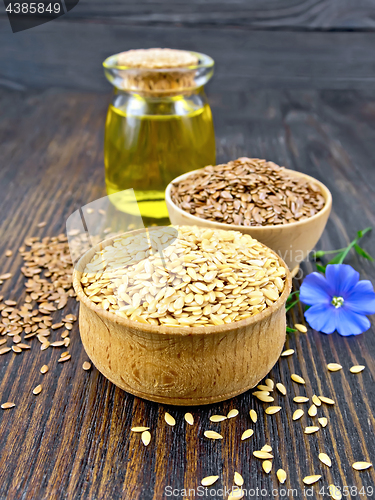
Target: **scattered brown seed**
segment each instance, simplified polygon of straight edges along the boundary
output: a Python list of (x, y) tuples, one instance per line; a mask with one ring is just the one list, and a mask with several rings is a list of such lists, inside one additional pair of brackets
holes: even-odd
[(15, 407), (15, 403), (11, 402), (8, 402), (1, 404), (1, 408), (4, 409), (9, 409)]
[(6, 249), (5, 256), (7, 257), (11, 257), (13, 254), (12, 250), (8, 249), (7, 251)]
[(22, 340), (22, 338), (18, 335), (13, 336), (13, 339), (12, 339), (15, 344), (17, 344), (21, 342)]
[(6, 343), (7, 341), (7, 339), (5, 338), (1, 339), (0, 340), (0, 346)]
[(165, 420), (165, 421), (168, 425), (173, 426), (176, 424), (174, 417), (167, 412), (166, 412), (164, 416)]
[(141, 433), (150, 429), (149, 427), (139, 426), (137, 427), (135, 427), (131, 428), (131, 431), (134, 432), (141, 432)]
[(61, 356), (58, 360), (58, 362), (65, 362), (69, 360), (70, 358), (71, 360), (71, 355), (67, 355), (63, 357)]
[(4, 280), (8, 279), (12, 277), (12, 274), (10, 273), (7, 273), (0, 275), (0, 280)]
[(355, 365), (351, 367), (350, 370), (351, 373), (355, 374), (359, 373), (365, 369), (365, 366), (363, 365)]
[(323, 453), (320, 453), (318, 457), (321, 462), (331, 468), (332, 462), (330, 458), (327, 454)]
[(219, 476), (207, 476), (201, 480), (201, 485), (206, 487), (211, 486), (218, 480)]
[(49, 365), (43, 365), (40, 370), (41, 373), (43, 374), (47, 373), (48, 369), (49, 369), (48, 366)]
[(82, 366), (83, 370), (87, 371), (91, 369), (91, 363), (87, 361), (85, 361)]
[(185, 413), (184, 417), (186, 422), (190, 425), (193, 425), (194, 423), (194, 418), (192, 414), (188, 412), (189, 413)]
[(33, 390), (33, 394), (36, 395), (40, 394), (40, 393), (42, 390), (42, 384), (41, 386), (40, 384), (36, 386)]
[(40, 348), (42, 351), (47, 349), (49, 347), (50, 343), (47, 341), (45, 342), (43, 342)]
[(338, 371), (342, 369), (342, 366), (340, 364), (336, 363), (329, 363), (327, 366), (328, 370), (332, 372), (334, 372)]
[(299, 332), (303, 333), (307, 333), (307, 327), (305, 325), (301, 324), (294, 324), (295, 330), (296, 328)]
[(1, 349), (0, 350), (0, 355), (4, 354), (10, 351), (11, 351), (11, 347), (5, 347)]
[(16, 306), (17, 304), (17, 302), (12, 300), (5, 300), (4, 303), (5, 304), (8, 306)]
[(17, 344), (19, 348), (24, 349), (31, 349), (31, 346), (27, 344), (23, 343), (19, 343)]
[(61, 347), (65, 346), (65, 345), (64, 341), (57, 341), (50, 343), (50, 346), (53, 347)]
[(62, 327), (63, 325), (64, 327), (64, 323), (60, 322), (61, 323), (52, 324), (51, 328), (54, 330)]
[(16, 345), (13, 345), (12, 348), (13, 352), (17, 353), (18, 354), (22, 352), (22, 349)]
[(41, 228), (46, 226), (47, 222), (43, 221), (37, 224), (37, 227)]
[(239, 413), (240, 412), (236, 409), (232, 409), (232, 411), (231, 409), (227, 415), (227, 419), (233, 418), (237, 416)]

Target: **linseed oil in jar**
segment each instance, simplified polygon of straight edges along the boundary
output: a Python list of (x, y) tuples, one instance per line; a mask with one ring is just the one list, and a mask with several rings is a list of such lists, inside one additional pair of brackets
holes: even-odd
[(122, 196), (116, 200), (116, 207), (121, 211), (133, 214), (140, 212), (146, 223), (159, 223), (167, 219), (168, 214), (164, 198), (164, 191), (169, 182), (183, 173), (215, 163), (215, 139), (211, 111), (204, 92), (203, 86), (213, 74), (213, 60), (202, 54), (166, 49), (147, 49), (130, 51), (110, 57), (104, 63), (107, 78), (115, 85), (115, 93), (107, 115), (104, 146), (105, 174), (107, 193), (111, 194), (132, 188), (136, 196), (138, 208), (134, 206), (133, 197)]

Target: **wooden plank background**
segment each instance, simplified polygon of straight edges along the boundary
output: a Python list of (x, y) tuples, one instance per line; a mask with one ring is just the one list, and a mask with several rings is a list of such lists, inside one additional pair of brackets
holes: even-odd
[(101, 64), (106, 57), (119, 51), (142, 47), (163, 46), (201, 51), (209, 54), (216, 60), (216, 77), (212, 84), (213, 90), (234, 91), (259, 88), (333, 88), (337, 89), (366, 88), (375, 82), (375, 66), (373, 56), (375, 41), (375, 5), (373, 0), (276, 0), (269, 1), (249, 0), (220, 1), (216, 0), (164, 1), (117, 1), (81, 0), (77, 6), (64, 16), (35, 28), (13, 34), (2, 4), (0, 8), (0, 43), (3, 49), (0, 53), (0, 85), (21, 90), (31, 88), (62, 87), (85, 90), (106, 91), (110, 87), (104, 78)]
[[(118, 389), (95, 370), (84, 372), (81, 367), (86, 358), (76, 324), (71, 334), (71, 362), (59, 364), (57, 350), (40, 351), (38, 340), (31, 340), (32, 350), (21, 355), (10, 353), (0, 357), (0, 401), (15, 401), (15, 409), (0, 412), (0, 499), (97, 499), (158, 500), (166, 498), (165, 487), (197, 488), (202, 476), (220, 474), (218, 485), (232, 487), (234, 470), (241, 472), (247, 488), (278, 488), (275, 469), (283, 467), (288, 473), (287, 488), (298, 488), (298, 499), (302, 499), (302, 478), (311, 473), (323, 474), (322, 485), (369, 487), (374, 485), (375, 471), (355, 472), (350, 465), (357, 460), (375, 461), (374, 411), (375, 349), (374, 328), (359, 337), (342, 338), (337, 333), (327, 336), (310, 330), (307, 334), (289, 334), (285, 346), (297, 350), (293, 357), (280, 360), (271, 372), (271, 378), (287, 386), (288, 396), (275, 398), (284, 408), (277, 416), (264, 416), (263, 405), (247, 393), (224, 403), (191, 409), (197, 423), (191, 428), (183, 420), (184, 409), (148, 403)], [(218, 162), (242, 155), (264, 157), (312, 175), (326, 183), (333, 195), (333, 212), (318, 248), (338, 248), (348, 243), (358, 229), (375, 224), (374, 203), (375, 170), (373, 164), (375, 149), (375, 93), (371, 91), (244, 90), (238, 94), (210, 93), (218, 141)], [(8, 91), (0, 93), (0, 154), (3, 162), (0, 171), (0, 272), (14, 272), (14, 278), (1, 285), (0, 294), (17, 300), (21, 292), (23, 279), (18, 270), (22, 261), (16, 252), (11, 259), (3, 254), (8, 247), (16, 251), (26, 236), (55, 235), (64, 230), (66, 218), (80, 206), (104, 195), (102, 146), (104, 122), (109, 96), (95, 93), (51, 90), (22, 92)], [(322, 406), (318, 414), (328, 416), (329, 425), (314, 436), (305, 436), (302, 428), (312, 420), (304, 416), (300, 422), (291, 422), (291, 414), (297, 407), (291, 397), (306, 392), (310, 396), (315, 392), (332, 398), (337, 402), (333, 408)], [(252, 452), (267, 443), (273, 444), (275, 455), (273, 472), (267, 477)], [(375, 266), (352, 253), (348, 260), (361, 274), (362, 279), (375, 280)], [(130, 428), (144, 423), (152, 428), (152, 441), (146, 449)], [(227, 412), (238, 407), (241, 416), (221, 424), (209, 424), (208, 415)], [(223, 442), (209, 441), (202, 436), (207, 428), (222, 429)], [(332, 457), (333, 465), (330, 470), (319, 462), (318, 453), (324, 451)], [(307, 380), (306, 389), (291, 383), (290, 376), (295, 371)], [(344, 368), (339, 373), (327, 373), (325, 366), (328, 362), (340, 362)], [(172, 429), (163, 422), (166, 409), (176, 417), (177, 425)], [(240, 442), (241, 433), (248, 427), (254, 428), (256, 434), (247, 442)], [(349, 374), (349, 367), (357, 363), (366, 365), (365, 371), (358, 375)], [(260, 419), (256, 425), (251, 424), (248, 414), (250, 407), (257, 410)], [(374, 254), (375, 234), (365, 239), (364, 247)], [(296, 309), (289, 321), (303, 321), (300, 309)], [(39, 396), (34, 396), (31, 391), (41, 381), (44, 389)], [(51, 370), (43, 377), (38, 371), (45, 362)], [(312, 498), (325, 499), (316, 486)], [(73, 301), (68, 310), (77, 313), (78, 305)], [(303, 270), (310, 273), (314, 264), (306, 263)], [(48, 221), (44, 228), (36, 227), (40, 221)], [(346, 498), (367, 498), (352, 495)]]

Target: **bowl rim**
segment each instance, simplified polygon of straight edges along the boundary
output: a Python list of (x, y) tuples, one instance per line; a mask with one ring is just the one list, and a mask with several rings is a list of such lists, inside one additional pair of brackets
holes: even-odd
[(171, 189), (174, 184), (204, 169), (202, 168), (188, 172), (177, 177), (168, 184), (165, 191), (165, 197), (168, 207), (168, 203), (178, 212), (193, 221), (196, 221), (197, 225), (202, 225), (202, 222), (207, 223), (207, 227), (220, 229), (235, 230), (243, 232), (245, 227), (247, 234), (254, 233), (255, 238), (257, 232), (271, 231), (276, 229), (279, 230), (289, 228), (296, 228), (305, 225), (322, 217), (329, 213), (332, 207), (332, 195), (327, 186), (317, 179), (305, 173), (290, 169), (284, 168), (285, 171), (294, 174), (298, 177), (303, 177), (318, 185), (325, 200), (325, 204), (322, 209), (311, 217), (301, 221), (292, 222), (287, 224), (256, 226), (246, 226), (233, 224), (229, 224), (222, 222), (218, 222), (198, 217), (182, 209), (175, 204), (171, 197)]
[[(182, 326), (174, 327), (154, 325), (148, 325), (135, 321), (121, 317), (113, 313), (96, 306), (84, 293), (80, 279), (83, 272), (77, 269), (82, 268), (98, 249), (101, 249), (113, 242), (113, 240), (120, 236), (113, 236), (100, 242), (84, 253), (74, 267), (73, 276), (73, 286), (77, 296), (77, 299), (101, 318), (128, 328), (150, 334), (178, 336), (199, 335), (205, 335), (225, 333), (253, 325), (265, 319), (270, 316), (284, 305), (292, 289), (292, 278), (289, 270), (283, 259), (272, 250), (269, 249), (279, 261), (280, 265), (284, 267), (286, 271), (285, 284), (283, 292), (273, 304), (254, 316), (237, 321), (222, 325), (212, 325), (205, 327), (184, 327)], [(142, 228), (124, 233), (128, 235), (147, 230)]]

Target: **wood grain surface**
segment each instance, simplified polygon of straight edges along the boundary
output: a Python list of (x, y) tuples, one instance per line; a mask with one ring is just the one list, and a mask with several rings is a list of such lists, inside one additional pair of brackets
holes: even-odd
[[(375, 461), (374, 410), (375, 347), (374, 328), (358, 337), (343, 338), (336, 333), (327, 336), (311, 330), (306, 334), (287, 334), (286, 347), (297, 351), (292, 357), (281, 359), (271, 371), (270, 378), (287, 386), (288, 395), (275, 397), (283, 409), (275, 416), (264, 415), (264, 406), (248, 392), (231, 400), (206, 407), (191, 408), (195, 421), (194, 427), (184, 423), (184, 409), (159, 405), (136, 398), (115, 387), (94, 369), (88, 372), (81, 370), (86, 358), (76, 324), (71, 335), (71, 361), (57, 364), (58, 350), (40, 351), (38, 340), (31, 339), (32, 350), (19, 355), (8, 353), (0, 356), (0, 402), (15, 401), (16, 408), (0, 412), (0, 499), (99, 499), (158, 500), (166, 498), (195, 498), (192, 492), (182, 497), (181, 488), (197, 488), (203, 476), (219, 474), (218, 486), (232, 487), (234, 471), (242, 473), (247, 488), (265, 488), (272, 499), (272, 488), (278, 488), (275, 470), (282, 466), (289, 475), (285, 487), (298, 489), (297, 499), (304, 499), (302, 477), (312, 474), (322, 474), (323, 478), (314, 488), (311, 498), (324, 499), (318, 488), (332, 484), (362, 488), (374, 486), (375, 470), (355, 472), (350, 464), (362, 460)], [(318, 248), (339, 248), (348, 243), (358, 229), (374, 224), (375, 91), (244, 91), (231, 94), (210, 92), (218, 142), (218, 161), (225, 161), (242, 155), (266, 158), (316, 177), (327, 185), (333, 196), (333, 211)], [(63, 231), (67, 217), (81, 206), (104, 195), (103, 130), (109, 95), (49, 90), (29, 92), (2, 91), (0, 95), (0, 273), (12, 272), (14, 276), (0, 287), (0, 295), (20, 301), (23, 279), (19, 272), (21, 261), (17, 250), (26, 236), (55, 235)], [(309, 397), (316, 393), (331, 397), (336, 401), (335, 407), (321, 406), (317, 412), (328, 417), (328, 426), (312, 436), (304, 435), (303, 428), (311, 419), (305, 416), (296, 423), (290, 419), (297, 406), (292, 400), (293, 396), (306, 393)], [(251, 452), (271, 443), (275, 455), (272, 473), (266, 475)], [(361, 278), (375, 280), (375, 266), (353, 254), (346, 260), (361, 273)], [(147, 448), (142, 445), (139, 434), (129, 432), (133, 425), (151, 426), (152, 440)], [(208, 416), (225, 413), (237, 407), (239, 416), (219, 424), (209, 423)], [(210, 441), (202, 436), (205, 429), (221, 430), (223, 441)], [(333, 466), (329, 469), (318, 461), (318, 452), (325, 452), (332, 458)], [(306, 388), (291, 382), (290, 373), (301, 374), (307, 381)], [(289, 324), (303, 321), (301, 308), (296, 307), (289, 319)], [(363, 246), (374, 254), (375, 234), (369, 234)], [(248, 427), (255, 428), (254, 437), (241, 443), (241, 433)], [(340, 362), (344, 370), (329, 374), (327, 362)], [(353, 375), (348, 371), (353, 364), (363, 364), (367, 367), (361, 374)], [(166, 426), (164, 412), (169, 411), (176, 419), (176, 427)], [(252, 425), (248, 413), (251, 407), (259, 413), (258, 423)], [(169, 485), (180, 491), (180, 495), (168, 497), (164, 488)], [(43, 391), (37, 396), (32, 395), (32, 389), (43, 380)], [(64, 310), (77, 314), (78, 304), (72, 301)], [(38, 370), (45, 362), (51, 367), (43, 377)], [(304, 274), (314, 269), (313, 262), (303, 264)], [(13, 257), (4, 257), (7, 248), (15, 250)], [(42, 221), (48, 222), (44, 229), (36, 226)], [(352, 493), (348, 498), (367, 498)]]
[(111, 18), (90, 16), (84, 19), (72, 17), (80, 5), (60, 18), (32, 29), (13, 34), (7, 18), (0, 15), (0, 45), (5, 48), (0, 53), (0, 85), (19, 90), (33, 88), (61, 87), (80, 90), (109, 91), (110, 85), (105, 79), (102, 64), (105, 58), (121, 51), (137, 48), (160, 47), (169, 47), (206, 53), (214, 58), (216, 77), (211, 84), (213, 92), (225, 92), (264, 88), (288, 89), (293, 88), (339, 89), (366, 88), (375, 83), (375, 66), (373, 62), (373, 49), (375, 45), (375, 31), (365, 31), (319, 31), (299, 29), (269, 30), (235, 26), (229, 22), (221, 25), (182, 24), (177, 22), (166, 25), (151, 24), (121, 23), (122, 16)]

